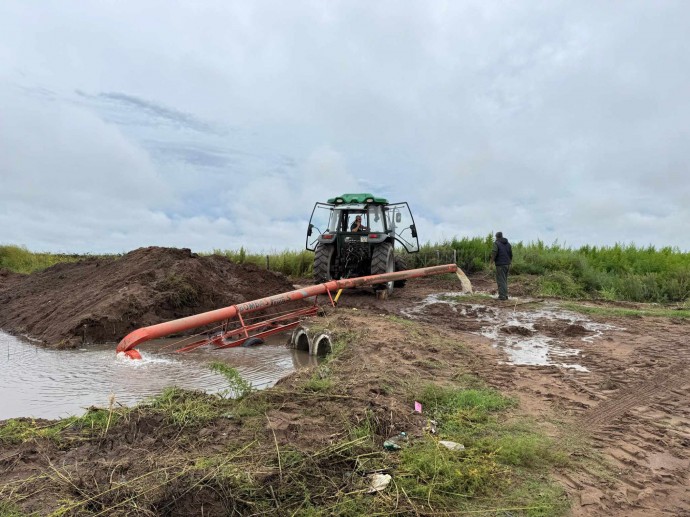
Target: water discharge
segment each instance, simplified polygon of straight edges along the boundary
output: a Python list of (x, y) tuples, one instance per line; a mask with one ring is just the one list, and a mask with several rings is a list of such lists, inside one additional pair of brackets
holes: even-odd
[(220, 350), (202, 348), (188, 354), (173, 354), (165, 341), (152, 342), (141, 348), (143, 359), (138, 361), (115, 357), (114, 344), (91, 345), (87, 348), (68, 350), (46, 349), (0, 331), (0, 420), (23, 416), (41, 418), (55, 418), (83, 414), (85, 408), (94, 405), (107, 408), (111, 393), (115, 396), (116, 404), (131, 405), (158, 394), (166, 387), (171, 386), (202, 390), (209, 393), (216, 393), (228, 389), (228, 383), (224, 376), (210, 370), (209, 364), (214, 361), (221, 361), (237, 369), (240, 375), (258, 389), (272, 386), (278, 380), (299, 368), (314, 363), (316, 359), (301, 351), (288, 349), (283, 345), (286, 337), (277, 337), (263, 346)]
[(460, 292), (430, 294), (418, 305), (402, 313), (411, 318), (419, 318), (429, 306), (437, 304), (448, 304), (459, 317), (472, 318), (482, 323), (480, 330), (474, 333), (490, 339), (495, 347), (504, 351), (510, 363), (518, 365), (540, 365), (553, 366), (581, 371), (589, 371), (575, 361), (580, 354), (580, 349), (563, 345), (562, 339), (548, 336), (541, 330), (550, 326), (562, 326), (563, 336), (578, 337), (581, 341), (589, 342), (602, 337), (604, 331), (622, 330), (616, 326), (594, 322), (579, 314), (564, 310), (555, 303), (545, 301), (539, 309), (518, 310), (518, 307), (535, 300), (513, 298), (511, 302), (500, 306), (477, 304)]

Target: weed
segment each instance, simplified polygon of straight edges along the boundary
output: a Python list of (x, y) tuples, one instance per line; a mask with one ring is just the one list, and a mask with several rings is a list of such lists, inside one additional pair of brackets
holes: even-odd
[(333, 383), (330, 378), (321, 378), (317, 376), (319, 375), (314, 375), (304, 384), (303, 389), (306, 391), (316, 392), (327, 391), (332, 387)]
[[(5, 517), (29, 517), (29, 514), (24, 513), (20, 508), (13, 504), (5, 501), (0, 501), (0, 516)], [(34, 513), (30, 515), (35, 515)]]
[(198, 290), (185, 278), (175, 274), (171, 274), (157, 285), (157, 289), (164, 292), (165, 301), (173, 308), (179, 308), (193, 306), (198, 303)]
[[(638, 247), (634, 245), (594, 246), (583, 246), (577, 249), (567, 248), (556, 242), (550, 245), (538, 241), (530, 243), (513, 243), (514, 258), (511, 273), (511, 282), (523, 285), (529, 291), (555, 296), (580, 298), (589, 297), (647, 302), (682, 302), (690, 299), (690, 253), (671, 248)], [(425, 244), (417, 254), (406, 255), (407, 267), (414, 268), (456, 262), (467, 273), (487, 271), (493, 239), (490, 234), (484, 237), (463, 238), (449, 241)], [(250, 263), (299, 279), (312, 274), (313, 253), (305, 250), (274, 252), (267, 255), (251, 253), (241, 247), (239, 251), (214, 249), (213, 254), (220, 255), (240, 264)], [(23, 273), (37, 271), (61, 262), (72, 262), (88, 257), (84, 255), (61, 255), (31, 252), (21, 246), (0, 246), (0, 267)], [(175, 307), (187, 306), (196, 302), (196, 293), (192, 287), (172, 278), (168, 301)], [(536, 286), (530, 278), (537, 278)]]
[(241, 377), (241, 376), (237, 370), (220, 361), (214, 361), (209, 365), (210, 369), (222, 374), (227, 380), (230, 386), (229, 394), (232, 394), (233, 398), (242, 399), (250, 393), (252, 392), (253, 388), (252, 384)]
[(181, 427), (202, 425), (222, 415), (225, 407), (218, 398), (198, 392), (187, 391), (176, 387), (165, 388), (161, 394), (151, 399), (149, 403), (150, 407), (165, 414), (170, 422)]
[(108, 426), (113, 424), (120, 418), (120, 414), (130, 410), (122, 409), (112, 413), (105, 409), (91, 408), (81, 417), (72, 416), (46, 425), (39, 425), (34, 420), (25, 418), (15, 419), (9, 419), (0, 425), (0, 443), (16, 444), (38, 438), (60, 441), (64, 431), (82, 431), (91, 433), (104, 431)]

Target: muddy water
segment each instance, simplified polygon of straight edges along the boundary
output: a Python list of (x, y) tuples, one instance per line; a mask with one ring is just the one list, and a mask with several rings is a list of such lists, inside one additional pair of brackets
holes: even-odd
[(210, 362), (221, 361), (237, 369), (241, 376), (258, 389), (271, 386), (281, 378), (299, 368), (313, 363), (316, 359), (305, 352), (287, 349), (284, 345), (286, 339), (283, 335), (258, 347), (220, 350), (201, 349), (185, 354), (173, 354), (167, 342), (153, 342), (141, 347), (143, 359), (139, 361), (115, 358), (114, 345), (93, 345), (88, 348), (72, 350), (54, 350), (46, 349), (0, 331), (0, 420), (23, 416), (54, 418), (83, 414), (85, 408), (94, 405), (107, 407), (112, 393), (117, 404), (131, 405), (158, 394), (166, 387), (175, 386), (215, 393), (226, 390), (229, 386), (225, 377), (208, 369)]
[(562, 338), (547, 335), (539, 329), (545, 327), (561, 327), (566, 333), (570, 328), (584, 335), (574, 338), (586, 342), (591, 342), (602, 337), (606, 331), (622, 330), (616, 326), (594, 322), (582, 315), (564, 310), (554, 303), (546, 302), (538, 309), (519, 309), (520, 305), (534, 300), (515, 298), (500, 307), (463, 302), (463, 293), (452, 292), (428, 295), (418, 306), (403, 312), (409, 317), (416, 318), (423, 314), (424, 310), (431, 305), (442, 303), (448, 304), (459, 317), (474, 319), (482, 323), (481, 329), (475, 333), (490, 339), (495, 347), (504, 351), (510, 363), (518, 365), (537, 365), (552, 366), (582, 371), (589, 371), (577, 362), (581, 349), (565, 345)]

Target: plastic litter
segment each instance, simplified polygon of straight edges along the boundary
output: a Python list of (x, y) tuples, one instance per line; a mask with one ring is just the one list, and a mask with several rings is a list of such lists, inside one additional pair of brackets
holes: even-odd
[(386, 488), (392, 479), (391, 475), (385, 474), (376, 473), (369, 476), (370, 480), (371, 478), (370, 487), (367, 493), (373, 493), (381, 491)]
[(426, 424), (425, 430), (432, 434), (436, 434), (437, 430), (438, 422), (434, 420), (431, 419), (427, 421), (427, 426)]
[(464, 450), (465, 446), (456, 442), (442, 440), (437, 443), (449, 449), (450, 450)]
[(392, 437), (385, 441), (383, 445), (386, 450), (392, 451), (401, 449), (403, 444), (407, 443), (408, 439), (406, 432), (401, 432), (396, 436)]

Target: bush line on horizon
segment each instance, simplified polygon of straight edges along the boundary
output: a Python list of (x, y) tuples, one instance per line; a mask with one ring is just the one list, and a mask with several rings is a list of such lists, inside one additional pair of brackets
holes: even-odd
[[(522, 275), (526, 278), (534, 277), (533, 294), (569, 298), (594, 298), (658, 303), (683, 302), (690, 299), (690, 253), (675, 248), (616, 244), (612, 246), (583, 246), (579, 248), (569, 248), (556, 242), (550, 245), (540, 241), (529, 243), (513, 243), (514, 258), (511, 274), (513, 281), (519, 282)], [(483, 272), (489, 274), (489, 259), (493, 238), (490, 234), (485, 237), (465, 237), (442, 242), (424, 244), (418, 254), (403, 254), (409, 269), (449, 263), (454, 261), (467, 273)], [(242, 247), (238, 250), (215, 249), (208, 254), (223, 256), (237, 264), (252, 264), (296, 278), (310, 277), (312, 273), (313, 254), (307, 250), (274, 252), (268, 254), (250, 253)], [(46, 268), (61, 262), (72, 262), (90, 255), (35, 253), (19, 246), (3, 245), (0, 249), (0, 269), (5, 268), (15, 272), (28, 273)]]

